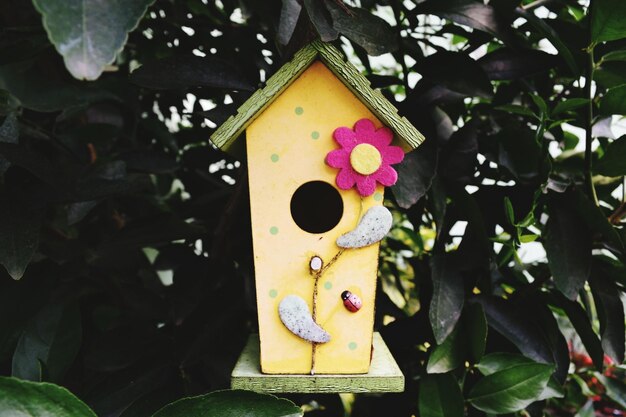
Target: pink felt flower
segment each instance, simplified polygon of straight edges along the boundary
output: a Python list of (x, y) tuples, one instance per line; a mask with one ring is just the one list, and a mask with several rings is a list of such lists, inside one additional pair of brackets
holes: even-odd
[(326, 157), (326, 162), (329, 166), (340, 169), (336, 179), (337, 186), (341, 189), (346, 190), (355, 186), (360, 195), (364, 197), (372, 195), (376, 188), (377, 182), (385, 186), (391, 186), (397, 182), (397, 172), (389, 165), (401, 162), (404, 156), (403, 150), (399, 147), (390, 145), (393, 138), (393, 132), (387, 127), (376, 129), (374, 123), (367, 119), (360, 119), (354, 126), (354, 130), (347, 127), (339, 127), (334, 131), (333, 136), (336, 141), (341, 147), (328, 153)]

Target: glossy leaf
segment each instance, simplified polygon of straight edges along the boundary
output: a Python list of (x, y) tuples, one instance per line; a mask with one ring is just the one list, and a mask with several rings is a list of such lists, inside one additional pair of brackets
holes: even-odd
[(605, 115), (626, 114), (626, 85), (622, 85), (609, 89), (600, 101), (599, 108), (600, 114)]
[(591, 39), (593, 43), (608, 41), (626, 38), (626, 4), (620, 0), (593, 0), (591, 7), (592, 7), (591, 14), (592, 18), (591, 23)]
[[(17, 118), (15, 113), (10, 113), (5, 119), (0, 128), (0, 142), (11, 143), (15, 144), (18, 142), (19, 130)], [(4, 174), (9, 167), (11, 163), (0, 156), (0, 175)]]
[(593, 402), (594, 401), (590, 400), (585, 403), (585, 404), (575, 415), (574, 417), (594, 417), (596, 416), (594, 407)]
[(448, 373), (439, 375), (427, 375), (420, 380), (419, 401), (419, 409), (421, 417), (454, 417), (463, 415), (464, 410), (463, 397), (458, 383), (452, 374)]
[(184, 398), (168, 405), (155, 413), (153, 417), (185, 417), (189, 416), (204, 417), (239, 417), (244, 415), (251, 417), (294, 417), (303, 415), (302, 410), (290, 401), (283, 399), (279, 399), (271, 395), (239, 390), (227, 390), (214, 392), (201, 396)]
[[(434, 82), (442, 84), (450, 90), (470, 96), (491, 97), (493, 93), (491, 84), (486, 74), (480, 65), (466, 54), (447, 51), (442, 51), (418, 61), (413, 68), (424, 77)], [(459, 68), (464, 68), (462, 73), (456, 70)]]
[(573, 98), (564, 101), (560, 101), (554, 108), (551, 113), (552, 116), (554, 116), (574, 110), (579, 108), (589, 103), (589, 99), (577, 98)]
[(95, 413), (85, 404), (66, 389), (50, 383), (35, 383), (14, 378), (0, 377), (0, 415), (9, 416), (27, 415), (33, 417), (96, 417)]
[(437, 158), (437, 153), (435, 147), (429, 144), (425, 144), (415, 150), (405, 155), (404, 161), (394, 167), (398, 173), (398, 180), (396, 184), (391, 187), (395, 198), (401, 208), (409, 208), (419, 201), (427, 192), (430, 188), (436, 172)]
[(128, 33), (135, 28), (148, 7), (155, 0), (129, 0), (113, 5), (95, 0), (33, 0), (33, 4), (42, 15), (45, 27), (49, 38), (59, 53), (63, 56), (67, 69), (76, 79), (95, 80), (100, 76), (106, 65), (113, 63), (117, 53), (121, 50), (126, 42)]
[(547, 71), (557, 63), (553, 56), (541, 51), (526, 49), (518, 50), (506, 48), (500, 48), (483, 56), (477, 61), (491, 80), (512, 80), (535, 75)]
[(277, 39), (281, 45), (287, 45), (292, 36), (301, 13), (302, 5), (296, 0), (282, 0), (282, 6), (278, 30)]
[[(553, 355), (550, 347), (535, 324), (530, 320), (531, 316), (529, 311), (509, 301), (493, 297), (481, 297), (479, 300), (484, 309), (489, 325), (492, 328), (504, 336), (514, 344), (524, 355), (537, 362), (548, 363), (554, 361)], [(533, 343), (529, 343), (528, 340), (533, 340)]]
[(333, 27), (342, 34), (363, 48), (369, 55), (376, 56), (386, 53), (395, 51), (398, 47), (397, 42), (397, 35), (390, 25), (383, 19), (374, 15), (368, 11), (362, 8), (350, 7), (346, 5), (342, 7), (333, 1), (326, 1), (326, 4), (331, 14), (333, 21)]
[(602, 266), (597, 260), (591, 274), (590, 284), (600, 324), (600, 329), (602, 344), (605, 353), (617, 363), (624, 362), (626, 337), (624, 330), (625, 313), (619, 290), (615, 282), (606, 275)]
[(553, 370), (553, 366), (537, 363), (525, 363), (501, 370), (489, 375), (478, 381), (469, 393), (468, 400), (472, 406), (488, 413), (499, 414), (509, 413), (522, 410), (539, 398), (546, 387)]
[(520, 8), (516, 8), (515, 13), (519, 16), (527, 20), (531, 26), (533, 26), (536, 31), (547, 39), (559, 52), (559, 54), (565, 62), (572, 73), (573, 74), (578, 74), (580, 70), (570, 49), (555, 30), (544, 20), (537, 17), (532, 10), (527, 10)]
[(316, 0), (304, 0), (304, 5), (309, 18), (319, 35), (322, 41), (327, 42), (337, 39), (338, 33), (332, 24), (332, 20), (329, 12), (326, 8), (324, 2)]
[(599, 338), (592, 328), (592, 324), (588, 316), (581, 305), (575, 301), (571, 301), (559, 294), (555, 294), (557, 305), (564, 310), (567, 316), (571, 322), (580, 338), (587, 352), (591, 358), (596, 369), (601, 370), (603, 367), (604, 352)]
[(210, 57), (185, 56), (183, 57), (175, 56), (145, 64), (131, 74), (130, 80), (141, 86), (156, 89), (178, 89), (201, 86), (228, 89), (251, 91), (255, 87), (231, 64), (218, 58)]
[(12, 199), (5, 194), (0, 196), (0, 237), (0, 264), (3, 265), (9, 274), (13, 279), (18, 280), (23, 276), (39, 244), (39, 230), (41, 223), (43, 213), (42, 208), (31, 202), (31, 207), (22, 205), (24, 202)]
[(499, 21), (498, 16), (494, 8), (481, 2), (469, 0), (430, 0), (419, 4), (414, 11), (418, 13), (437, 15), (442, 18), (451, 20), (457, 23), (501, 37), (506, 39), (505, 32), (505, 28)]
[(42, 381), (44, 371), (54, 383), (61, 381), (65, 373), (73, 362), (81, 343), (82, 331), (80, 313), (77, 306), (65, 306), (59, 303), (54, 303), (46, 306), (31, 321), (19, 339), (12, 361), (12, 376), (31, 381)]
[(596, 374), (598, 379), (602, 382), (606, 389), (607, 396), (617, 404), (625, 409), (626, 409), (626, 384), (618, 379), (612, 378), (605, 375)]
[(471, 364), (477, 363), (481, 358), (484, 352), (487, 333), (487, 322), (481, 305), (474, 303), (465, 306), (460, 320), (452, 333), (447, 337), (443, 343), (435, 347), (432, 352), (427, 363), (427, 373), (444, 373), (455, 369), (467, 362)]
[[(572, 207), (555, 197), (549, 206), (549, 218), (545, 228), (544, 247), (548, 255), (548, 263), (557, 288), (567, 297), (573, 300), (577, 297), (579, 291), (589, 277), (591, 266), (591, 238), (586, 227), (581, 227), (582, 219), (574, 212)], [(568, 242), (567, 246), (562, 244)]]
[(613, 177), (626, 175), (626, 164), (623, 162), (626, 161), (626, 135), (624, 135), (610, 143), (603, 155), (594, 166), (594, 171), (602, 175), (609, 176), (613, 176)]
[(456, 264), (453, 254), (444, 253), (440, 254), (435, 254), (432, 258), (431, 264), (433, 285), (433, 296), (430, 304), (429, 313), (429, 318), (437, 343), (440, 344), (451, 334), (461, 314), (464, 302), (464, 290), (462, 276)]

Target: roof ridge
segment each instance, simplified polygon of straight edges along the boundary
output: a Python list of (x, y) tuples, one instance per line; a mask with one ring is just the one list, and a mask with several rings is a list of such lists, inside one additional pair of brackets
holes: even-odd
[(211, 142), (223, 150), (228, 151), (252, 121), (266, 108), (303, 72), (318, 58), (322, 61), (341, 82), (380, 119), (382, 123), (392, 129), (399, 139), (412, 149), (423, 143), (424, 137), (406, 118), (399, 115), (396, 107), (378, 90), (372, 88), (369, 81), (354, 65), (344, 59), (340, 51), (330, 43), (315, 40), (295, 53), (293, 58), (285, 64), (273, 75), (268, 79), (265, 86), (254, 93), (238, 108), (237, 113), (228, 118), (210, 137)]

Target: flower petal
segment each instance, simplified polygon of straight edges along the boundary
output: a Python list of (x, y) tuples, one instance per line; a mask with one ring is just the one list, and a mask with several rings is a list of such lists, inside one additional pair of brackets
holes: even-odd
[(369, 196), (373, 194), (376, 188), (376, 181), (373, 175), (368, 176), (360, 176), (356, 178), (357, 190), (361, 196), (365, 197)]
[(392, 130), (384, 126), (372, 133), (368, 139), (368, 143), (369, 143), (375, 146), (381, 151), (391, 143), (393, 139), (393, 134)]
[(370, 120), (366, 118), (364, 118), (357, 121), (354, 126), (354, 131), (356, 132), (357, 136), (360, 134), (374, 133), (376, 131), (374, 123)]
[(388, 146), (383, 148), (381, 153), (382, 155), (382, 159), (384, 164), (395, 164), (401, 162), (404, 158), (404, 151), (400, 147), (396, 146)]
[(330, 166), (334, 168), (343, 168), (349, 166), (350, 162), (350, 153), (343, 148), (339, 148), (341, 149), (334, 150), (328, 153), (326, 157), (326, 163)]
[(356, 135), (354, 131), (353, 131), (347, 127), (339, 127), (333, 132), (333, 136), (337, 143), (348, 150), (350, 150), (357, 145)]
[(394, 185), (397, 181), (398, 177), (397, 172), (393, 168), (388, 165), (384, 165), (375, 173), (370, 176), (373, 177), (380, 183), (385, 186), (390, 186)]
[(357, 175), (350, 167), (346, 167), (341, 169), (336, 178), (336, 183), (339, 188), (343, 190), (347, 190), (353, 187), (357, 180)]

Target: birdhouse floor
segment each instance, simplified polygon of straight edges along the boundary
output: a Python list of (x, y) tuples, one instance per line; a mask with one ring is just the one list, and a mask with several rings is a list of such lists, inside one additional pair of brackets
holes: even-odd
[(369, 373), (365, 374), (331, 375), (285, 375), (263, 374), (260, 369), (260, 351), (258, 334), (251, 335), (231, 375), (231, 389), (244, 389), (258, 392), (275, 393), (365, 393), (400, 392), (404, 391), (404, 377), (384, 341), (378, 332), (374, 332), (373, 341), (374, 350)]

